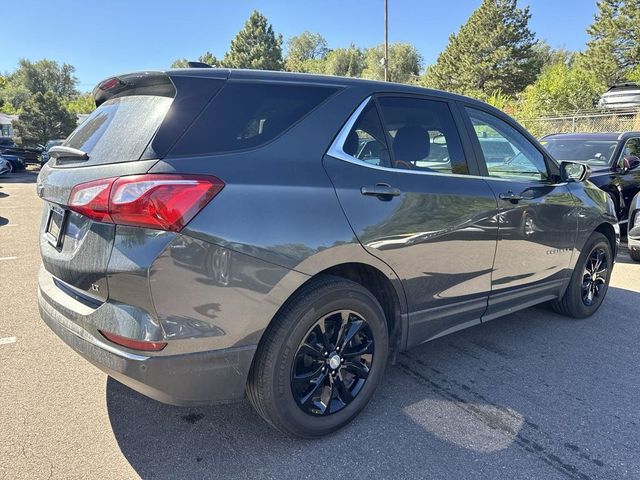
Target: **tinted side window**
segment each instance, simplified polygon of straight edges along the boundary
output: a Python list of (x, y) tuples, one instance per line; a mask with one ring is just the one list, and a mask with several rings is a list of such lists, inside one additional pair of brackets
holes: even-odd
[(440, 101), (403, 97), (380, 97), (379, 103), (383, 120), (391, 146), (392, 167), (400, 169), (444, 173), (468, 174), (468, 169), (460, 137), (448, 104)]
[(270, 83), (228, 82), (205, 110), (193, 126), (180, 141), (177, 149), (179, 154), (209, 153), (222, 153), (258, 147), (278, 136), (335, 92), (337, 88), (306, 85), (293, 85)]
[(640, 138), (631, 138), (626, 141), (625, 145), (621, 154), (621, 160), (627, 156), (635, 156), (640, 157)]
[(343, 147), (343, 151), (349, 155), (368, 164), (387, 167), (391, 166), (385, 134), (374, 102), (370, 101), (356, 121), (345, 141)]
[(486, 112), (471, 108), (465, 108), (472, 123), (485, 159), (489, 175), (495, 177), (528, 180), (546, 180), (548, 176), (546, 164), (543, 154), (525, 137), (514, 128), (502, 120)]

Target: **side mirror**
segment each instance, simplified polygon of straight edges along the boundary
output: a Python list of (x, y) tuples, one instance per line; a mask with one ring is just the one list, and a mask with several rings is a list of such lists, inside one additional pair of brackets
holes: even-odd
[(632, 155), (633, 156), (627, 156), (622, 159), (620, 170), (621, 170), (621, 173), (625, 174), (634, 169), (640, 166), (640, 158)]
[(582, 182), (586, 180), (589, 176), (591, 172), (590, 168), (586, 164), (574, 162), (562, 161), (560, 167), (562, 180), (566, 182)]

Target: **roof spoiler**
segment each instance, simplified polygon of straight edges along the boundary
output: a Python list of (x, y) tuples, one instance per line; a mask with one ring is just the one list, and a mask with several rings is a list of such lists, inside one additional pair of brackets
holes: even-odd
[(122, 96), (137, 95), (150, 95), (170, 97), (174, 98), (176, 91), (174, 84), (166, 73), (157, 71), (145, 71), (117, 76), (109, 78), (99, 83), (94, 89), (92, 93), (97, 107), (111, 98)]

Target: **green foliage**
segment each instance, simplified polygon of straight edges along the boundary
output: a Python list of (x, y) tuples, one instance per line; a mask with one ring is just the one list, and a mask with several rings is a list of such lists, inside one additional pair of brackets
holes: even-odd
[(254, 10), (248, 20), (232, 41), (229, 50), (225, 55), (222, 63), (229, 68), (243, 68), (273, 70), (282, 70), (283, 66), (282, 51), (282, 35), (276, 36), (266, 17)]
[(44, 93), (36, 92), (24, 105), (17, 121), (13, 122), (13, 126), (22, 144), (44, 144), (48, 140), (54, 138), (64, 138), (70, 134), (76, 126), (77, 122), (76, 115), (70, 112), (65, 106), (60, 96), (51, 91)]
[(332, 50), (327, 54), (325, 62), (325, 73), (331, 75), (353, 77), (358, 77), (362, 74), (365, 64), (364, 54), (361, 49), (352, 44), (347, 48), (340, 48)]
[[(420, 70), (422, 62), (422, 57), (415, 47), (407, 43), (393, 43), (389, 45), (389, 59), (388, 61), (389, 81), (401, 83), (413, 83), (417, 80)], [(384, 80), (384, 67), (382, 62), (384, 57), (384, 45), (381, 45), (368, 49), (365, 56), (365, 67), (362, 73), (363, 78), (379, 80)]]
[(306, 31), (301, 34), (290, 38), (287, 42), (287, 54), (284, 61), (285, 70), (295, 72), (305, 72), (320, 73), (324, 72), (324, 63), (326, 56), (329, 51), (326, 40), (318, 33), (314, 33)]
[(92, 94), (88, 93), (87, 94), (79, 95), (70, 99), (65, 102), (65, 106), (71, 113), (76, 114), (87, 114), (93, 112), (96, 108), (94, 99)]
[(536, 42), (534, 34), (528, 27), (530, 17), (529, 8), (518, 9), (516, 0), (483, 0), (481, 6), (475, 10), (457, 34), (452, 34), (449, 38), (449, 44), (439, 56), (436, 63), (428, 68), (422, 83), (428, 86), (481, 98), (486, 98), (495, 92), (500, 91), (509, 96), (514, 96), (535, 80), (541, 68), (541, 62), (534, 49)]
[[(221, 61), (216, 58), (210, 51), (206, 51), (204, 54), (198, 57), (198, 61), (205, 63), (214, 67), (221, 67)], [(178, 59), (172, 62), (171, 68), (188, 68), (188, 62), (190, 61), (183, 57), (182, 59)]]
[(0, 89), (0, 101), (3, 113), (16, 114), (34, 94), (50, 92), (61, 98), (70, 98), (78, 93), (76, 89), (77, 79), (73, 74), (75, 70), (73, 66), (65, 63), (61, 65), (57, 62), (45, 59), (34, 62), (24, 59), (19, 61), (18, 68), (12, 73), (6, 76)]
[(586, 51), (578, 57), (577, 62), (582, 68), (594, 72), (598, 80), (604, 87), (623, 80), (627, 72), (623, 66), (626, 62), (624, 57), (623, 38), (623, 20), (620, 14), (622, 0), (598, 0), (598, 13), (594, 16), (594, 21), (587, 31), (590, 37)]
[(524, 90), (522, 97), (522, 104), (519, 116), (523, 118), (531, 118), (545, 115), (588, 110), (593, 109), (596, 102), (602, 91), (602, 87), (596, 77), (595, 73), (578, 66), (569, 66), (562, 61), (545, 69), (535, 82)]

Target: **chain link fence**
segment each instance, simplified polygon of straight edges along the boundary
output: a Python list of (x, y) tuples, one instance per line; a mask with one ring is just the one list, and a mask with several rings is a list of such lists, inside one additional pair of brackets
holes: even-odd
[(640, 130), (640, 110), (631, 110), (633, 111), (611, 112), (586, 112), (556, 116), (548, 116), (530, 119), (519, 119), (521, 124), (534, 135), (538, 137), (554, 133), (593, 132), (611, 132), (636, 131)]

